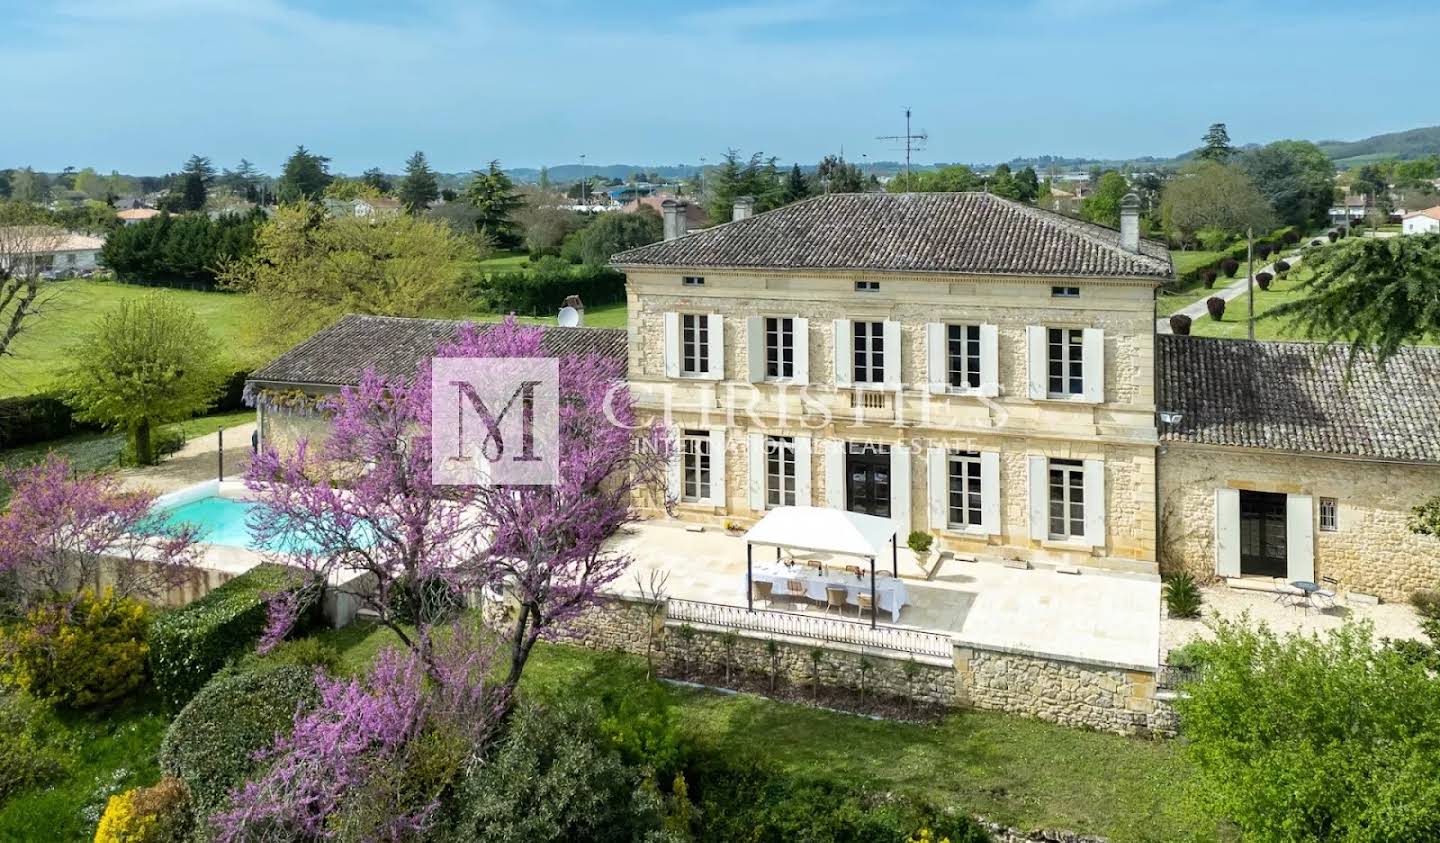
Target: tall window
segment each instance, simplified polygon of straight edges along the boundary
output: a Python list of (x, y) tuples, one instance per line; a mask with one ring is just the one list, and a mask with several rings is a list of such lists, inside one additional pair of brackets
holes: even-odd
[(768, 378), (784, 379), (794, 377), (794, 353), (795, 349), (794, 320), (788, 317), (766, 317), (765, 322), (766, 374)]
[(682, 373), (692, 375), (700, 375), (707, 374), (709, 370), (708, 352), (709, 346), (709, 336), (708, 317), (703, 314), (682, 314), (681, 319), (682, 349)]
[(707, 431), (685, 430), (682, 436), (681, 443), (682, 475), (683, 479), (682, 501), (697, 501), (711, 498), (711, 468), (710, 437)]
[(1048, 332), (1048, 394), (1055, 397), (1064, 397), (1084, 394), (1083, 376), (1083, 333), (1082, 329), (1050, 328)]
[(948, 325), (947, 333), (948, 384), (951, 389), (979, 389), (981, 382), (980, 362), (981, 352), (980, 325)]
[(976, 452), (954, 452), (949, 455), (949, 483), (948, 522), (951, 527), (966, 528), (978, 528), (982, 526), (982, 471), (980, 454)]
[(785, 506), (794, 506), (796, 502), (796, 470), (794, 437), (766, 437), (766, 466), (767, 504), (772, 507)]
[(1050, 460), (1048, 472), (1049, 502), (1049, 533), (1051, 538), (1058, 539), (1083, 538), (1085, 533), (1084, 468), (1082, 461)]
[(1338, 501), (1334, 498), (1322, 496), (1319, 500), (1319, 526), (1322, 531), (1338, 531)]
[(884, 379), (884, 323), (880, 321), (855, 321), (853, 325), (854, 383), (882, 383)]

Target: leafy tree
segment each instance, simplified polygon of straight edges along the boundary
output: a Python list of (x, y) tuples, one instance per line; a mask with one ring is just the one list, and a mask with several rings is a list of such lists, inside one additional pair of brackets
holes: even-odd
[(134, 225), (115, 227), (100, 250), (100, 261), (128, 283), (214, 287), (220, 266), (245, 258), (253, 249), (256, 231), (267, 217), (257, 209), (246, 215), (226, 214), (212, 220), (207, 215), (193, 214), (177, 217), (162, 214)]
[(208, 187), (215, 179), (215, 170), (210, 158), (196, 154), (191, 156), (181, 170), (181, 174), (186, 176), (195, 175)]
[(1389, 186), (1387, 178), (1379, 166), (1371, 164), (1363, 166), (1357, 171), (1352, 181), (1352, 191), (1368, 197), (1373, 201), (1377, 201), (1388, 192)]
[(887, 190), (892, 193), (917, 192), (959, 192), (980, 190), (984, 185), (984, 180), (968, 167), (962, 164), (931, 171), (912, 171), (908, 180), (904, 173), (899, 174), (888, 183)]
[(424, 210), (437, 199), (439, 194), (437, 180), (422, 151), (416, 151), (407, 161), (405, 167), (406, 176), (401, 182), (397, 195), (401, 202), (409, 213), (416, 214)]
[(781, 199), (782, 204), (789, 204), (807, 198), (811, 195), (811, 185), (804, 175), (798, 163), (795, 163), (787, 175), (783, 189)]
[(1225, 123), (1216, 123), (1211, 125), (1202, 139), (1203, 146), (1197, 151), (1196, 156), (1202, 160), (1225, 163), (1236, 153), (1231, 143)]
[(323, 193), (323, 198), (345, 201), (352, 201), (359, 198), (376, 199), (380, 198), (382, 194), (364, 180), (338, 177), (328, 184)]
[(87, 167), (78, 172), (75, 177), (73, 189), (86, 194), (90, 199), (102, 199), (106, 196), (107, 190), (106, 181), (92, 168)]
[(1241, 164), (1259, 191), (1267, 198), (1282, 223), (1307, 228), (1326, 224), (1334, 196), (1334, 167), (1325, 153), (1313, 143), (1287, 140), (1275, 142), (1241, 156)]
[(1348, 624), (1322, 637), (1296, 634), (1281, 638), (1262, 626), (1255, 628), (1244, 621), (1218, 623), (1214, 643), (1201, 645), (1201, 679), (1189, 684), (1175, 704), (1185, 739), (1180, 746), (1196, 770), (1187, 792), (1196, 811), (1235, 824), (1245, 839), (1288, 841), (1311, 840), (1390, 841), (1440, 839), (1440, 679), (1395, 652), (1377, 648), (1370, 624)]
[(0, 202), (0, 360), (12, 355), (11, 347), (15, 339), (39, 319), (52, 301), (57, 288), (53, 282), (44, 280), (42, 273), (47, 267), (41, 256), (54, 251), (66, 235), (51, 213), (19, 199)]
[(1167, 183), (1161, 196), (1161, 219), (1167, 233), (1174, 239), (1183, 243), (1193, 242), (1204, 233), (1212, 232), (1227, 241), (1250, 230), (1259, 233), (1269, 231), (1274, 225), (1274, 214), (1269, 204), (1239, 167), (1214, 161), (1204, 161), (1186, 167), (1179, 176)]
[(1120, 202), (1129, 190), (1128, 182), (1119, 172), (1112, 170), (1104, 172), (1100, 177), (1094, 191), (1081, 202), (1080, 211), (1082, 217), (1088, 221), (1112, 227), (1118, 227), (1120, 222)]
[(329, 159), (310, 152), (301, 144), (285, 163), (277, 192), (281, 202), (290, 203), (305, 199), (315, 199), (320, 197), (332, 178), (328, 170)]
[(538, 177), (538, 187), (543, 192), (548, 192), (551, 186), (548, 167), (542, 165), (539, 170)]
[(152, 432), (157, 425), (186, 419), (205, 411), (216, 398), (227, 373), (220, 362), (218, 342), (195, 313), (171, 300), (154, 295), (135, 301), (124, 301), (100, 320), (95, 331), (74, 347), (71, 356), (73, 362), (62, 375), (62, 393), (79, 418), (127, 432), (136, 461), (145, 466), (155, 462)]
[(465, 201), (481, 213), (476, 223), (477, 231), (488, 238), (499, 248), (512, 249), (519, 245), (520, 238), (514, 216), (523, 203), (510, 178), (501, 168), (499, 160), (489, 162), (487, 171), (475, 171), (463, 194)]
[(1016, 198), (1028, 202), (1034, 202), (1040, 194), (1040, 185), (1037, 173), (1032, 166), (1026, 166), (1015, 175)]
[(220, 183), (234, 194), (252, 202), (259, 202), (259, 187), (264, 177), (254, 165), (242, 157), (234, 170), (225, 169), (219, 179)]
[(7, 199), (11, 197), (13, 189), (12, 181), (11, 180), (15, 170), (6, 168), (7, 169), (0, 169), (0, 199)]
[(659, 241), (663, 236), (663, 222), (659, 214), (647, 205), (632, 213), (615, 213), (605, 214), (571, 237), (575, 240), (580, 259), (586, 264), (601, 265), (608, 263), (612, 255), (636, 247)]
[(566, 238), (584, 227), (589, 218), (567, 209), (557, 207), (542, 194), (529, 195), (524, 205), (516, 214), (516, 220), (523, 234), (525, 248), (533, 255), (558, 255)]
[(180, 203), (180, 209), (186, 211), (198, 211), (204, 208), (208, 193), (205, 183), (201, 176), (194, 173), (184, 175), (183, 186)]
[(831, 155), (823, 158), (817, 166), (816, 179), (823, 188), (822, 192), (837, 193), (853, 193), (862, 192), (865, 188), (865, 178), (859, 167), (839, 157)]
[(11, 195), (14, 200), (22, 202), (39, 203), (48, 200), (50, 193), (50, 186), (47, 177), (42, 173), (38, 173), (28, 166), (14, 172), (11, 178)]
[[(762, 212), (779, 206), (782, 202), (784, 186), (774, 157), (766, 158), (758, 151), (742, 162), (738, 149), (729, 149), (725, 154), (720, 165), (711, 173), (707, 186), (709, 194), (706, 207), (709, 218), (716, 223), (727, 222), (732, 218), (735, 199), (742, 196), (752, 196), (755, 201), (755, 212)], [(828, 173), (844, 178), (849, 178), (840, 168), (843, 163), (835, 159), (826, 159), (832, 163)], [(817, 180), (827, 177), (817, 172)]]
[(364, 171), (361, 180), (367, 185), (382, 195), (390, 193), (392, 189), (392, 185), (387, 176), (377, 167), (373, 167)]
[(462, 283), (477, 257), (475, 246), (452, 233), (444, 223), (421, 217), (394, 215), (371, 219), (333, 218), (313, 202), (301, 202), (282, 207), (257, 231), (254, 251), (245, 258), (222, 265), (219, 274), (222, 285), (255, 295), (254, 315), (276, 345), (297, 341), (346, 313), (403, 316), (437, 315), (451, 312), (462, 297)]

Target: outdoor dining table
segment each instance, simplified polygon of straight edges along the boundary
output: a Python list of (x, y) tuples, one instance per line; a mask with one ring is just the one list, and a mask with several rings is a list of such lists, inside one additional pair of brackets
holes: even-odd
[[(827, 600), (826, 587), (840, 585), (845, 587), (847, 594), (847, 604), (858, 607), (860, 593), (869, 594), (871, 582), (868, 571), (858, 577), (852, 572), (841, 570), (829, 570), (823, 574), (813, 569), (797, 565), (790, 567), (780, 564), (756, 564), (753, 580), (772, 583), (772, 592), (777, 598), (787, 595), (787, 582), (797, 580), (805, 584), (805, 596), (810, 600), (823, 602)], [(908, 595), (903, 581), (889, 576), (875, 579), (875, 594), (879, 609), (889, 611), (893, 622), (898, 622), (901, 607), (908, 605)]]

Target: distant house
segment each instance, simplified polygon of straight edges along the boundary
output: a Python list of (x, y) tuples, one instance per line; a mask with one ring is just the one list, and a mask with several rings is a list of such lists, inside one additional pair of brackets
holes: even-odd
[(403, 209), (402, 203), (393, 197), (366, 198), (362, 197), (353, 201), (353, 212), (356, 217), (367, 218), (382, 216), (389, 216), (399, 214)]
[(105, 242), (103, 238), (39, 226), (0, 227), (0, 268), (25, 272), (52, 272), (65, 275), (98, 269), (98, 254)]
[(152, 208), (138, 207), (134, 207), (117, 212), (116, 216), (121, 220), (124, 225), (134, 225), (159, 215), (161, 211)]
[[(665, 200), (678, 198), (672, 193), (656, 193), (651, 195), (627, 202), (623, 205), (621, 210), (625, 212), (636, 212), (643, 206), (652, 208), (658, 215), (663, 212), (662, 205)], [(687, 231), (696, 231), (709, 226), (710, 222), (704, 208), (694, 202), (686, 202)]]
[(1440, 205), (1427, 209), (1406, 214), (1402, 221), (1402, 233), (1407, 235), (1411, 234), (1440, 233)]
[(1349, 222), (1364, 220), (1370, 208), (1367, 198), (1361, 194), (1356, 196), (1346, 196), (1342, 202), (1330, 208), (1329, 215), (1332, 224), (1343, 225)]

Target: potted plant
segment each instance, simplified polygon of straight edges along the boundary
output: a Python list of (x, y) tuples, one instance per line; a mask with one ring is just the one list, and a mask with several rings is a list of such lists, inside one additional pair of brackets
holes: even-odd
[(931, 552), (935, 538), (927, 532), (917, 530), (911, 532), (907, 539), (907, 545), (914, 553), (918, 562), (927, 567), (933, 560)]
[(726, 532), (731, 535), (738, 535), (743, 532), (742, 524), (730, 519), (724, 521), (723, 527)]

